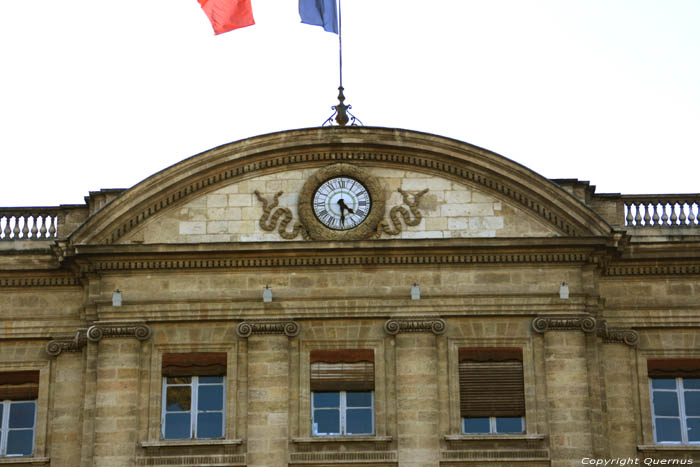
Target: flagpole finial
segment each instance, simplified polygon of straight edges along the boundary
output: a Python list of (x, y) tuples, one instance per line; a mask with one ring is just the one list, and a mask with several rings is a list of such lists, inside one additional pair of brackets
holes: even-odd
[(321, 126), (326, 126), (333, 125), (334, 120), (339, 126), (346, 126), (349, 122), (351, 126), (363, 125), (363, 123), (348, 110), (353, 106), (344, 104), (345, 98), (343, 91), (345, 89), (341, 86), (338, 88), (339, 92), (338, 96), (339, 104), (330, 107), (335, 111)]
[(347, 112), (348, 106), (344, 104), (345, 97), (343, 93), (344, 88), (341, 86), (338, 88), (339, 92), (338, 96), (339, 104), (334, 107), (336, 111), (336, 116), (335, 120), (340, 126), (344, 126), (348, 123), (349, 119)]

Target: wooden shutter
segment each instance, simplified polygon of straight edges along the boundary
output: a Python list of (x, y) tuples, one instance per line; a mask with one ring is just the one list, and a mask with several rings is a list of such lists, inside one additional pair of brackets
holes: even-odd
[(342, 349), (340, 350), (315, 350), (310, 352), (311, 376), (311, 382), (310, 387), (312, 391), (369, 391), (374, 390), (374, 349)]
[(648, 376), (653, 377), (671, 378), (680, 377), (700, 378), (700, 359), (682, 358), (677, 359), (651, 359), (647, 360)]
[(482, 348), (459, 348), (459, 357), (460, 411), (462, 417), (519, 417), (525, 415), (524, 387), (523, 377), (522, 348)]
[(0, 400), (34, 400), (38, 398), (39, 375), (39, 371), (16, 371), (12, 372), (4, 372), (0, 373)]
[(163, 354), (162, 363), (162, 375), (167, 377), (184, 376), (221, 376), (226, 374), (227, 360), (227, 353), (202, 353), (167, 353)]

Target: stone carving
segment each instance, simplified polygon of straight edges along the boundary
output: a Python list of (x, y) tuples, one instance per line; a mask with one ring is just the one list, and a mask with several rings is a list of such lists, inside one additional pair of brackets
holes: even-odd
[(413, 219), (410, 218), (409, 211), (402, 206), (396, 206), (391, 209), (389, 215), (393, 227), (390, 227), (386, 220), (382, 220), (377, 227), (377, 237), (384, 233), (391, 235), (399, 235), (403, 230), (399, 215), (407, 226), (415, 226), (421, 223), (422, 215), (418, 209), (418, 205), (422, 196), (429, 191), (427, 188), (413, 195), (413, 200), (411, 200), (408, 193), (399, 188), (398, 191), (402, 196), (404, 204), (408, 206), (412, 215), (413, 213)]
[(386, 321), (384, 325), (385, 332), (391, 335), (395, 335), (401, 332), (431, 332), (436, 335), (444, 333), (446, 329), (446, 325), (445, 321), (439, 318), (393, 318)]
[(296, 464), (299, 463), (334, 463), (332, 464), (361, 463), (390, 462), (395, 463), (397, 459), (397, 451), (356, 451), (352, 452), (346, 451), (325, 451), (323, 452), (302, 452), (290, 453), (290, 463)]
[[(376, 235), (377, 227), (384, 216), (385, 210), (385, 191), (379, 180), (368, 172), (354, 165), (346, 163), (335, 163), (319, 170), (310, 176), (303, 186), (299, 194), (298, 211), (300, 220), (312, 240), (362, 240), (371, 238)], [(361, 182), (370, 194), (372, 205), (370, 212), (362, 223), (350, 230), (335, 230), (327, 228), (318, 220), (313, 212), (312, 199), (315, 192), (323, 183), (332, 178), (341, 176), (351, 178)]]
[(145, 324), (137, 324), (126, 323), (122, 324), (97, 324), (88, 328), (87, 335), (88, 340), (92, 342), (97, 342), (104, 338), (109, 338), (132, 337), (142, 341), (150, 338), (152, 332), (150, 327)]
[(558, 331), (564, 331), (568, 330), (577, 331), (582, 331), (585, 333), (590, 333), (596, 331), (596, 320), (592, 317), (588, 316), (586, 317), (538, 317), (533, 320), (532, 327), (535, 332), (542, 333), (553, 330)]
[(46, 353), (54, 357), (59, 355), (63, 352), (78, 352), (87, 344), (87, 336), (85, 328), (76, 331), (74, 338), (70, 339), (64, 339), (52, 340), (47, 343), (46, 348)]
[(289, 337), (294, 337), (298, 335), (300, 331), (298, 323), (291, 321), (277, 321), (258, 320), (254, 321), (246, 321), (239, 323), (236, 329), (237, 335), (242, 338), (246, 338), (253, 334), (284, 334)]
[(624, 328), (610, 328), (605, 320), (602, 320), (599, 329), (599, 334), (605, 343), (623, 343), (630, 346), (635, 347), (639, 340), (639, 335), (635, 330)]
[(274, 231), (280, 218), (282, 219), (279, 225), (278, 232), (281, 237), (285, 239), (293, 239), (300, 234), (305, 240), (310, 238), (302, 225), (298, 223), (293, 227), (291, 231), (287, 231), (287, 226), (293, 221), (293, 215), (290, 209), (285, 207), (281, 207), (272, 212), (278, 205), (278, 199), (283, 193), (281, 190), (274, 195), (272, 202), (269, 201), (262, 196), (258, 190), (255, 190), (254, 193), (257, 198), (263, 205), (263, 214), (259, 220), (259, 224), (262, 229), (266, 231)]

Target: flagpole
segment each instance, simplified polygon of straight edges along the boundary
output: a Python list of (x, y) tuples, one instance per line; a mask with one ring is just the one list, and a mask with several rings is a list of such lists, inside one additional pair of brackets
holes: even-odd
[(341, 4), (341, 0), (338, 0), (338, 26), (339, 48), (339, 85), (341, 89), (343, 87), (342, 78), (342, 25)]

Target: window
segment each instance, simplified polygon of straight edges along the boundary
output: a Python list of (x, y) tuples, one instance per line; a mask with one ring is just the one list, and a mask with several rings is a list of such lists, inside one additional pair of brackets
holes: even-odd
[(700, 444), (700, 359), (649, 359), (647, 363), (650, 380), (650, 388), (654, 437), (655, 443), (684, 444)]
[(163, 439), (170, 440), (223, 438), (225, 433), (225, 391), (226, 353), (209, 353), (169, 354), (165, 353), (163, 357), (162, 375), (163, 381), (161, 426)]
[(462, 419), (462, 433), (467, 434), (495, 434), (524, 433), (525, 409), (522, 356), (522, 348), (499, 348), (469, 347), (459, 349), (459, 367), (460, 411)]
[(0, 456), (7, 457), (32, 456), (34, 449), (34, 445), (39, 377), (39, 371), (17, 371), (0, 373)]
[(350, 349), (346, 350), (313, 350), (310, 354), (312, 403), (311, 407), (312, 417), (312, 435), (317, 436), (337, 436), (370, 435), (375, 434), (374, 419), (374, 351), (370, 349)]

